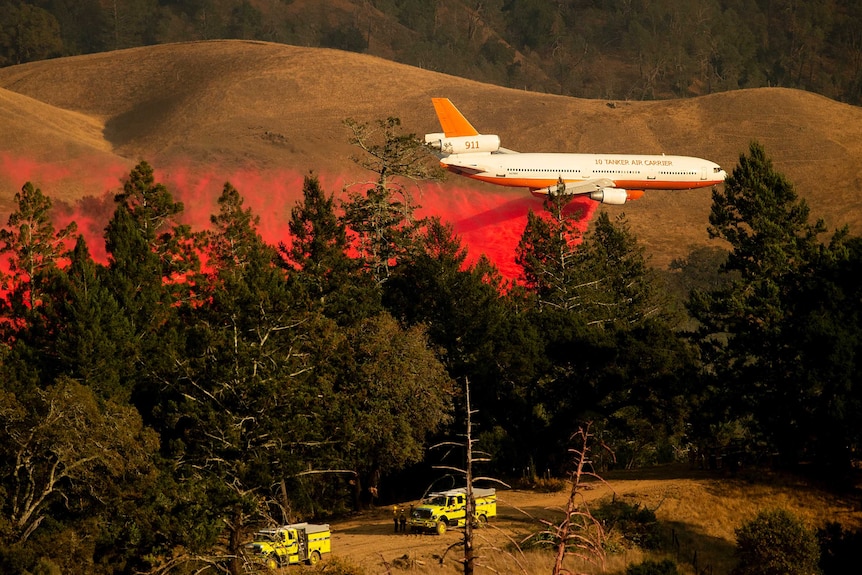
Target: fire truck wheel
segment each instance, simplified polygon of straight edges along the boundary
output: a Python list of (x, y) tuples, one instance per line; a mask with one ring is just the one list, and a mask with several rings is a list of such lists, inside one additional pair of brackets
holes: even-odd
[(270, 557), (266, 560), (266, 565), (269, 570), (274, 571), (278, 568), (278, 562), (274, 557)]
[(321, 557), (319, 552), (317, 551), (313, 551), (310, 556), (309, 558), (309, 562), (312, 566), (316, 564), (320, 561)]
[(483, 526), (488, 523), (488, 519), (486, 515), (483, 514), (478, 516), (478, 522), (480, 526)]
[(439, 535), (443, 535), (446, 533), (447, 527), (447, 523), (445, 520), (441, 520), (437, 522), (436, 529), (436, 533)]

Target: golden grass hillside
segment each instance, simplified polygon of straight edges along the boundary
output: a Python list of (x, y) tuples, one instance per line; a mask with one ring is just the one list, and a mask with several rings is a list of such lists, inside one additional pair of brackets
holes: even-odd
[[(611, 102), (576, 99), (502, 88), (402, 65), (367, 55), (260, 42), (214, 41), (156, 46), (38, 62), (0, 69), (0, 155), (0, 212), (9, 212), (13, 195), (22, 184), (8, 159), (31, 158), (66, 167), (69, 175), (44, 193), (70, 201), (84, 193), (80, 179), (109, 164), (126, 170), (142, 158), (156, 166), (181, 163), (193, 169), (252, 167), (262, 172), (285, 169), (351, 176), (358, 172), (342, 121), (350, 117), (364, 122), (397, 115), (408, 131), (420, 134), (439, 130), (430, 97), (448, 96), (482, 132), (500, 134), (504, 146), (522, 151), (549, 151), (682, 154), (708, 158), (731, 170), (752, 140), (761, 141), (779, 169), (788, 176), (811, 205), (814, 217), (824, 217), (831, 229), (847, 223), (857, 235), (862, 227), (862, 110), (808, 93), (783, 89), (745, 90), (686, 100), (646, 102)], [(622, 207), (602, 207), (613, 213), (624, 212), (655, 265), (663, 266), (696, 245), (709, 244), (706, 229), (711, 197), (709, 189), (685, 192), (654, 192)], [(488, 188), (450, 175), (447, 184), (482, 190)], [(25, 173), (38, 184), (38, 169)]]

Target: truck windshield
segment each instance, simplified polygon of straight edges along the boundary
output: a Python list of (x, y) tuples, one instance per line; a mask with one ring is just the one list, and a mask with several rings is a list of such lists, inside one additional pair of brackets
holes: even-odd
[(273, 534), (263, 533), (256, 533), (254, 537), (254, 542), (272, 542), (276, 541), (276, 540)]
[(426, 505), (437, 506), (446, 506), (446, 496), (435, 496), (437, 497), (432, 497), (425, 500), (424, 502)]

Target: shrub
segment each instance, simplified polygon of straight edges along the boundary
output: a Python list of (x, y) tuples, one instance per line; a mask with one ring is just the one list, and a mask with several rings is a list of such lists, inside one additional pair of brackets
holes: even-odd
[(625, 540), (644, 549), (655, 549), (659, 547), (661, 539), (657, 519), (654, 512), (638, 504), (630, 504), (623, 501), (612, 500), (603, 502), (593, 513), (594, 517), (599, 520), (606, 534), (610, 534), (614, 531), (618, 531)]
[(639, 564), (631, 565), (626, 568), (626, 575), (678, 575), (677, 564), (670, 560), (666, 559), (661, 562), (650, 560), (645, 561)]
[(818, 573), (819, 547), (815, 533), (788, 511), (780, 509), (762, 511), (752, 520), (736, 530), (737, 541), (736, 554), (738, 563), (732, 572), (735, 575), (812, 575)]

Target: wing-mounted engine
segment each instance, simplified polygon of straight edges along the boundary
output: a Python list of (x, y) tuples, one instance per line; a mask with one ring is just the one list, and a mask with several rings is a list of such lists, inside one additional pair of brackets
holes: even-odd
[(589, 197), (594, 200), (605, 204), (616, 205), (624, 205), (628, 197), (627, 190), (618, 188), (604, 188), (600, 190), (590, 193)]
[(463, 154), (472, 153), (486, 153), (497, 152), (500, 148), (500, 138), (496, 135), (487, 135), (479, 134), (471, 136), (447, 137), (442, 133), (425, 134), (425, 143), (443, 155)]

